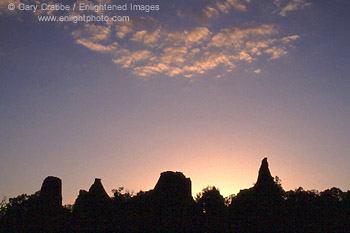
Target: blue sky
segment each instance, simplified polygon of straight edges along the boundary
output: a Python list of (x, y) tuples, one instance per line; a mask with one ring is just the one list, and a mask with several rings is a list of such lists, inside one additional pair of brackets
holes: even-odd
[[(322, 190), (335, 186), (345, 190), (349, 189), (350, 139), (350, 81), (349, 76), (350, 32), (348, 28), (350, 4), (347, 0), (327, 1), (285, 0), (275, 1), (238, 0), (209, 1), (122, 1), (126, 3), (159, 5), (160, 11), (144, 12), (122, 12), (131, 17), (129, 22), (38, 22), (38, 15), (54, 15), (83, 14), (78, 11), (36, 12), (8, 10), (8, 3), (42, 4), (46, 1), (0, 0), (0, 195), (10, 197), (25, 193), (31, 194), (39, 189), (42, 181), (48, 174), (62, 178), (64, 203), (73, 203), (80, 189), (88, 189), (95, 177), (101, 177), (107, 191), (122, 186), (135, 191), (152, 189), (162, 171), (171, 170), (181, 171), (192, 180), (193, 196), (208, 185), (217, 185), (225, 196), (249, 187), (255, 182), (261, 159), (268, 156), (272, 174), (280, 177), (284, 188), (288, 190), (300, 187)], [(113, 16), (119, 13), (106, 11), (88, 14)], [(102, 0), (90, 3), (121, 4)], [(71, 5), (76, 1), (61, 1)]]

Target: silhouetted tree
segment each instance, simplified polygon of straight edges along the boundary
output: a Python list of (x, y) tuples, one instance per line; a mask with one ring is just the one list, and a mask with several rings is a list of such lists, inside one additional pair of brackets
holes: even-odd
[(133, 192), (131, 192), (127, 190), (123, 193), (124, 187), (120, 187), (117, 189), (112, 189), (112, 191), (114, 195), (113, 200), (117, 203), (124, 204), (122, 203), (127, 203), (133, 196)]
[(349, 224), (347, 221), (346, 211), (346, 207), (343, 202), (345, 194), (338, 188), (334, 187), (324, 191), (320, 193), (320, 202), (319, 206), (321, 207), (319, 211), (321, 212), (325, 228), (321, 230), (331, 232), (341, 232), (350, 231)]
[(13, 198), (10, 198), (9, 201), (4, 208), (4, 221), (5, 226), (4, 227), (5, 231), (12, 232), (10, 231), (17, 232), (22, 232), (30, 230), (37, 228), (37, 221), (35, 221), (36, 210), (34, 204), (38, 197), (38, 193), (31, 196), (23, 194)]
[(197, 194), (195, 200), (201, 211), (203, 226), (205, 232), (224, 232), (227, 226), (226, 223), (226, 212), (225, 199), (220, 193), (219, 189), (214, 186), (209, 186), (205, 188), (201, 192)]
[(200, 207), (202, 211), (205, 215), (217, 216), (222, 215), (225, 213), (225, 200), (223, 196), (220, 193), (219, 189), (214, 186), (208, 186), (201, 191), (203, 192), (198, 193), (195, 198), (195, 200)]
[(285, 193), (285, 223), (286, 227), (289, 231), (304, 232), (309, 232), (320, 231), (319, 226), (322, 226), (322, 221), (319, 209), (319, 194), (316, 190), (311, 191), (307, 191), (300, 187), (293, 191), (289, 191)]
[(0, 202), (0, 217), (4, 216), (6, 213), (6, 206), (7, 204), (6, 197), (3, 197), (1, 201)]
[(236, 195), (234, 194), (232, 194), (226, 197), (225, 198), (225, 204), (228, 208), (230, 206), (236, 197)]

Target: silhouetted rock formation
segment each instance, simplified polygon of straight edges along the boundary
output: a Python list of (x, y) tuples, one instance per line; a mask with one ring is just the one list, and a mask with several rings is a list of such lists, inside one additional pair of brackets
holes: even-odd
[(43, 182), (40, 192), (39, 201), (40, 199), (43, 205), (46, 209), (56, 210), (62, 207), (62, 183), (61, 179), (52, 176), (48, 176)]
[(194, 201), (191, 194), (191, 180), (187, 178), (180, 172), (167, 171), (162, 173), (154, 189), (149, 191), (138, 194), (131, 202), (132, 214), (131, 212), (133, 229), (129, 229), (126, 231), (141, 232), (187, 232), (194, 228), (195, 224), (193, 218), (195, 216), (194, 211)]
[(257, 190), (262, 190), (267, 189), (273, 186), (275, 186), (275, 183), (273, 178), (271, 175), (269, 168), (268, 161), (267, 163), (267, 158), (264, 158), (262, 161), (261, 166), (259, 170), (259, 173), (257, 181), (254, 187)]
[[(267, 160), (265, 157), (262, 161), (259, 171), (257, 182), (252, 188), (242, 190), (237, 194), (237, 198), (231, 203), (232, 213), (238, 220), (238, 223), (243, 224), (245, 228), (244, 231), (255, 231), (262, 232), (281, 231), (282, 224), (278, 223), (278, 220), (281, 214), (281, 208), (283, 201), (283, 196), (284, 192), (281, 186), (276, 184), (270, 172)], [(239, 227), (235, 230), (242, 230), (242, 226), (236, 225)]]
[(267, 157), (262, 160), (261, 166), (259, 170), (259, 173), (257, 181), (253, 188), (255, 192), (260, 193), (258, 194), (263, 195), (267, 198), (269, 196), (268, 200), (269, 199), (277, 199), (281, 198), (284, 192), (281, 186), (276, 183), (271, 175), (269, 168), (268, 162), (267, 161)]
[(261, 163), (261, 164), (258, 175), (257, 181), (253, 187), (248, 189), (241, 190), (239, 194), (249, 193), (253, 192), (256, 193), (263, 193), (268, 194), (272, 192), (276, 192), (280, 195), (282, 194), (281, 191), (283, 191), (281, 187), (275, 182), (273, 177), (272, 177), (270, 172), (269, 167), (267, 160), (267, 158), (264, 158)]
[(80, 190), (78, 198), (76, 200), (74, 205), (75, 209), (84, 209), (88, 208), (92, 206), (96, 206), (105, 204), (105, 203), (110, 201), (110, 198), (106, 192), (101, 182), (101, 179), (97, 178), (96, 178), (94, 183), (90, 187), (89, 191), (81, 190)]
[(181, 172), (165, 171), (167, 172), (162, 172), (160, 177), (154, 189), (154, 195), (164, 198), (168, 199), (172, 199), (174, 198), (184, 200), (188, 200), (192, 199), (191, 186), (191, 182), (190, 178), (186, 178)]
[(45, 178), (39, 191), (32, 195), (23, 194), (15, 198), (9, 200), (11, 204), (7, 206), (5, 215), (0, 214), (0, 218), (4, 216), (5, 222), (1, 223), (0, 219), (0, 232), (67, 232), (69, 227), (69, 222), (70, 212), (62, 206), (62, 180), (56, 177), (50, 176)]
[(75, 231), (82, 232), (102, 232), (106, 231), (110, 227), (109, 224), (111, 221), (111, 205), (112, 201), (106, 192), (100, 180), (102, 179), (96, 178), (94, 183), (90, 187), (89, 191), (80, 190), (79, 195), (75, 202), (73, 209), (73, 219), (75, 222)]
[(62, 206), (62, 183), (59, 178), (50, 176), (44, 180), (40, 191), (32, 195), (23, 194), (9, 200), (5, 207), (3, 201), (0, 207), (0, 232), (163, 232), (349, 232), (350, 226), (350, 191), (344, 192), (338, 188), (334, 187), (321, 192), (315, 191), (305, 191), (301, 187), (293, 191), (284, 192), (281, 186), (271, 175), (267, 158), (263, 158), (256, 183), (253, 187), (241, 191), (235, 196), (231, 196), (229, 207), (225, 205), (225, 200), (216, 187), (208, 187), (198, 194), (194, 202), (191, 193), (191, 180), (187, 178), (180, 172), (169, 171), (161, 173), (160, 177), (154, 188), (146, 192), (140, 191), (135, 197), (128, 193), (123, 193), (121, 188), (116, 191), (113, 198), (109, 197), (101, 183), (101, 179), (97, 178), (88, 191), (80, 190), (79, 195), (75, 202), (72, 213), (68, 208)]
[(106, 192), (101, 182), (101, 179), (99, 178), (95, 178), (95, 182), (94, 183), (90, 188), (88, 194), (91, 197), (97, 201), (97, 200), (101, 200), (102, 201), (110, 198)]

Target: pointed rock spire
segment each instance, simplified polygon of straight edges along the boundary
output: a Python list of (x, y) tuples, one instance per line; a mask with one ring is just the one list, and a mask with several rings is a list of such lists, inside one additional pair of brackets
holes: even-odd
[(270, 172), (269, 167), (267, 160), (267, 158), (264, 158), (262, 161), (261, 166), (259, 170), (259, 173), (257, 181), (254, 187), (257, 189), (265, 189), (275, 185), (273, 177), (272, 177)]
[(106, 192), (101, 182), (101, 178), (96, 178), (94, 183), (90, 187), (89, 191), (81, 190), (80, 191), (78, 196), (75, 202), (73, 210), (73, 214), (82, 215), (86, 214), (89, 215), (94, 216), (98, 215), (106, 209), (110, 203), (111, 199), (110, 198)]
[(89, 190), (89, 195), (94, 198), (99, 199), (109, 199), (109, 197), (104, 188), (101, 182), (101, 179), (99, 178), (95, 178), (95, 182), (92, 185)]

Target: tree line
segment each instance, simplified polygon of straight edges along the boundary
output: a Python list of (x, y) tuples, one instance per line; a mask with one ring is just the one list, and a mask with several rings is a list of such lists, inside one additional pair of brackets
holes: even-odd
[(267, 160), (264, 159), (260, 168), (257, 183), (252, 187), (241, 191), (236, 195), (224, 197), (220, 194), (220, 189), (212, 185), (205, 188), (192, 199), (189, 178), (178, 172), (166, 172), (162, 174), (154, 189), (146, 192), (141, 191), (136, 194), (124, 191), (122, 187), (113, 190), (113, 198), (107, 195), (99, 179), (98, 178), (88, 191), (81, 190), (78, 197), (73, 205), (62, 206), (62, 200), (58, 178), (46, 178), (53, 183), (43, 184), (41, 190), (31, 195), (23, 194), (8, 200), (2, 199), (0, 207), (0, 232), (7, 232), (350, 232), (350, 191), (345, 192), (335, 187), (322, 191), (298, 189), (288, 191), (284, 190), (278, 177), (272, 178), (268, 167)]

